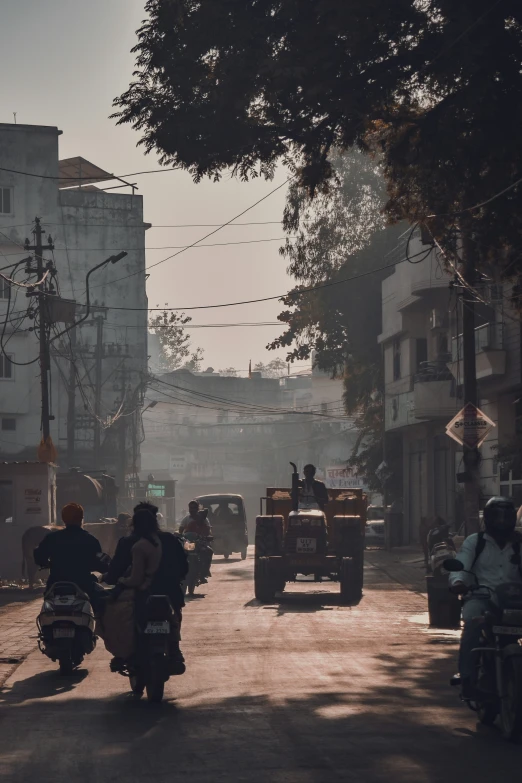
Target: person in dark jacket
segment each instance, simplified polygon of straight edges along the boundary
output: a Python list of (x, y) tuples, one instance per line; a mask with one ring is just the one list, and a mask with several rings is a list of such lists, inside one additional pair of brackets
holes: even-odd
[(49, 568), (50, 572), (47, 584), (47, 590), (56, 583), (62, 581), (75, 583), (79, 588), (89, 595), (94, 609), (97, 602), (97, 580), (92, 571), (102, 573), (107, 564), (107, 556), (103, 555), (100, 543), (95, 537), (83, 529), (83, 507), (72, 502), (62, 508), (62, 519), (65, 525), (64, 529), (49, 532), (34, 551), (34, 559), (37, 565), (43, 568)]
[(304, 475), (304, 479), (300, 481), (301, 498), (309, 500), (314, 500), (322, 511), (328, 502), (328, 492), (324, 483), (315, 479), (316, 469), (314, 465), (308, 464), (303, 468)]

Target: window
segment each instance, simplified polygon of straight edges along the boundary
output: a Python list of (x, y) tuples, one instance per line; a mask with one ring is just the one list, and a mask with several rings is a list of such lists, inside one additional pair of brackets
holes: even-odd
[(12, 189), (10, 188), (0, 187), (0, 213), (7, 214), (12, 214)]
[(13, 517), (13, 483), (10, 481), (0, 481), (0, 523), (5, 523), (7, 522), (12, 523)]
[(2, 431), (16, 431), (16, 419), (14, 418), (2, 418), (1, 423), (1, 427)]
[(328, 403), (326, 402), (322, 402), (321, 405), (321, 414), (325, 415), (328, 414)]
[(0, 379), (12, 379), (13, 375), (13, 367), (11, 361), (13, 357), (13, 354), (9, 354), (5, 355), (0, 353)]
[(9, 297), (9, 283), (5, 280), (6, 279), (0, 278), (0, 299), (8, 299)]
[(401, 344), (400, 340), (396, 340), (393, 344), (393, 380), (396, 381), (401, 378)]
[(418, 372), (427, 363), (428, 357), (428, 346), (426, 338), (416, 338), (416, 368)]

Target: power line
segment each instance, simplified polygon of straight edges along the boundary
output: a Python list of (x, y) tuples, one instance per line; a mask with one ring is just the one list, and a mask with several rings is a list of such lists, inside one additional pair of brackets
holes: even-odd
[[(123, 277), (108, 282), (114, 283), (134, 276), (138, 274), (142, 274), (146, 273), (151, 269), (172, 259), (202, 242), (214, 234), (218, 232), (235, 221), (267, 199), (276, 192), (286, 185), (294, 176), (292, 175), (279, 185), (274, 188), (268, 193), (228, 221), (219, 226), (191, 244), (184, 247), (173, 254), (145, 268), (145, 270), (139, 270)], [(100, 287), (101, 284), (93, 287)]]
[[(101, 224), (91, 223), (84, 223), (80, 224), (72, 223), (54, 223), (48, 220), (47, 225), (70, 227), (75, 228), (90, 227), (131, 228), (151, 230), (151, 229), (166, 228), (219, 227), (223, 224), (167, 224), (149, 224), (145, 223), (141, 225), (130, 225), (126, 223), (122, 224), (105, 223)], [(282, 220), (275, 221), (265, 221), (249, 222), (233, 223), (228, 227), (236, 227), (258, 225), (282, 225)], [(2, 228), (13, 228), (21, 226), (5, 226)], [(31, 224), (22, 224), (26, 226)]]
[[(170, 387), (180, 392), (200, 398), (205, 401), (229, 404), (236, 406), (240, 410), (249, 410), (267, 412), (272, 414), (276, 413), (287, 413), (291, 415), (310, 414), (321, 417), (340, 419), (340, 417), (334, 417), (318, 412), (300, 411), (296, 409), (271, 407), (265, 406), (260, 404), (254, 405), (250, 403), (244, 403), (238, 400), (233, 400), (215, 395), (211, 395), (164, 381), (153, 377), (150, 382)], [(161, 395), (166, 393), (160, 390)]]
[[(198, 249), (204, 247), (211, 247), (237, 245), (282, 241), (295, 238), (295, 236), (289, 236), (287, 237), (265, 238), (254, 240), (232, 241), (234, 242), (212, 243), (199, 245), (169, 246), (144, 247), (143, 250), (156, 250), (179, 249), (183, 250), (192, 249)], [(69, 252), (110, 252), (112, 248), (105, 247), (99, 248), (79, 247), (77, 248), (69, 248)], [(7, 257), (20, 254), (17, 250), (16, 252), (6, 253), (3, 255)], [(60, 248), (55, 245), (55, 251), (60, 251), (67, 250), (67, 246)]]

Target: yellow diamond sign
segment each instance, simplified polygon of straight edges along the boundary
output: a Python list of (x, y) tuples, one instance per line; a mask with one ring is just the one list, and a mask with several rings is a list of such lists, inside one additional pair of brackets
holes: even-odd
[(446, 428), (446, 434), (462, 445), (468, 448), (477, 448), (483, 443), (487, 436), (496, 425), (491, 419), (472, 403), (468, 403), (449, 423)]

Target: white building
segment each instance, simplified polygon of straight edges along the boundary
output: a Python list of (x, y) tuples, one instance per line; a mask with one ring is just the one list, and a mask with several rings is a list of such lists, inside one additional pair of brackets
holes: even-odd
[[(139, 411), (147, 368), (147, 301), (145, 289), (145, 230), (142, 199), (132, 185), (112, 180), (112, 175), (80, 157), (60, 162), (58, 148), (60, 132), (56, 127), (0, 124), (0, 258), (2, 267), (32, 255), (23, 248), (26, 238), (34, 245), (32, 232), (35, 217), (39, 217), (45, 233), (44, 244), (52, 237), (55, 251), (43, 253), (46, 258), (54, 256), (60, 295), (78, 302), (77, 319), (85, 312), (86, 272), (110, 256), (125, 250), (128, 255), (116, 265), (109, 264), (91, 276), (91, 302), (94, 306), (87, 321), (52, 344), (51, 354), (52, 438), (57, 448), (59, 466), (67, 466), (67, 447), (71, 463), (86, 469), (123, 470), (122, 446), (125, 442), (126, 472), (139, 469)], [(39, 363), (24, 365), (38, 355), (37, 340), (25, 315), (29, 301), (21, 288), (2, 282), (0, 286), (0, 325), (9, 309), (0, 363), (0, 453), (3, 458), (34, 459), (40, 438)], [(118, 410), (128, 412), (123, 428), (121, 418), (109, 428), (108, 422)], [(95, 459), (93, 452), (96, 437), (101, 444)], [(75, 356), (75, 372), (71, 371), (70, 352)], [(25, 279), (22, 264), (16, 279)], [(138, 308), (126, 310), (112, 309), (120, 307)]]

